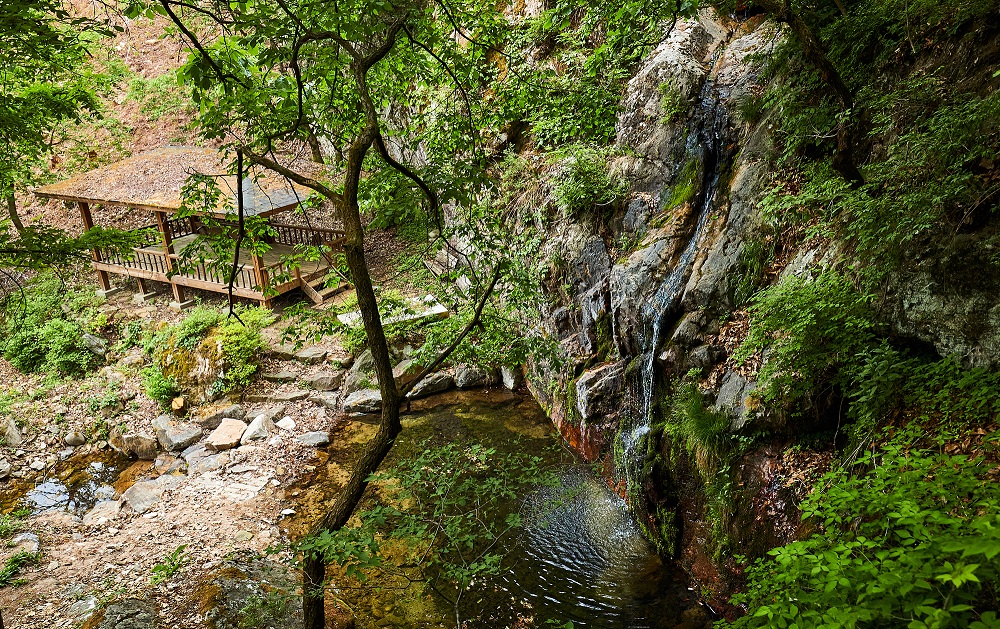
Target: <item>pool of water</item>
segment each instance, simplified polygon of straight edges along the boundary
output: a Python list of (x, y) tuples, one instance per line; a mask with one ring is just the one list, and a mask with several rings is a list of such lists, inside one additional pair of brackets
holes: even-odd
[[(516, 449), (540, 456), (557, 475), (558, 483), (530, 491), (502, 508), (499, 518), (518, 510), (525, 524), (519, 533), (504, 542), (501, 574), (479, 581), (465, 593), (459, 615), (465, 628), (519, 627), (567, 627), (595, 629), (699, 629), (712, 624), (686, 588), (682, 573), (671, 563), (662, 561), (642, 534), (622, 499), (571, 453), (558, 447), (559, 440), (543, 412), (531, 398), (483, 393), (452, 395), (434, 407), (418, 409), (404, 420), (404, 430), (386, 465), (408, 459), (427, 443), (455, 442), (478, 443), (505, 453)], [(373, 610), (370, 618), (359, 617), (362, 626), (377, 626), (380, 619), (398, 620), (411, 627), (456, 627), (454, 607), (437, 598), (435, 612), (428, 601), (436, 598), (383, 574), (359, 590), (338, 592), (349, 599), (353, 609)]]
[(14, 509), (26, 508), (34, 515), (48, 511), (59, 510), (82, 516), (99, 502), (116, 499), (117, 493), (113, 485), (127, 464), (126, 459), (112, 455), (82, 459), (70, 459), (61, 463), (41, 477), (30, 480), (26, 486), (7, 488), (0, 497), (0, 509), (7, 511)]

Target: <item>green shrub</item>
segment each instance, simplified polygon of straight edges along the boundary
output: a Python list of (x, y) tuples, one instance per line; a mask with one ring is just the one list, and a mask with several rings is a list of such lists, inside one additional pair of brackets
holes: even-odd
[(258, 358), (267, 347), (260, 333), (262, 329), (275, 321), (275, 317), (271, 311), (257, 307), (237, 309), (239, 320), (232, 318), (227, 319), (217, 327), (217, 333), (221, 339), (222, 354), (225, 364), (224, 390), (228, 391), (249, 386), (252, 377), (258, 368)]
[(802, 505), (804, 515), (817, 529), (809, 538), (778, 548), (748, 570), (748, 591), (732, 600), (747, 605), (750, 614), (729, 626), (738, 627), (972, 627), (984, 629), (1000, 626), (996, 613), (1000, 580), (1000, 487), (986, 476), (990, 466), (980, 457), (942, 454), (938, 446), (919, 446), (917, 440), (918, 430), (904, 432), (882, 448), (862, 455), (855, 470), (838, 469), (826, 475)]
[(44, 277), (28, 284), (23, 291), (15, 291), (3, 302), (0, 317), (0, 334), (6, 341), (3, 345), (3, 356), (22, 372), (42, 372), (75, 375), (85, 372), (99, 362), (97, 357), (86, 349), (82, 339), (85, 330), (84, 325), (94, 318), (97, 298), (88, 292), (70, 289), (56, 277)]
[(168, 408), (172, 400), (180, 394), (180, 389), (175, 379), (166, 377), (158, 366), (153, 365), (143, 369), (142, 373), (145, 391), (148, 397), (160, 403), (161, 407)]
[(688, 107), (688, 103), (682, 92), (669, 80), (659, 84), (658, 88), (661, 96), (660, 104), (662, 113), (661, 123), (666, 125), (682, 114), (686, 113)]
[(759, 372), (759, 399), (786, 403), (801, 399), (820, 388), (820, 383), (834, 381), (842, 384), (849, 371), (845, 366), (855, 366), (859, 355), (866, 349), (875, 346), (875, 323), (870, 307), (871, 297), (860, 293), (846, 277), (829, 269), (814, 279), (789, 277), (753, 297), (751, 308), (752, 320), (748, 336), (735, 355), (740, 362), (767, 349), (766, 361)]
[(170, 335), (176, 346), (193, 351), (205, 338), (211, 329), (224, 321), (226, 317), (217, 310), (203, 306), (198, 306), (190, 311), (184, 319), (176, 326), (170, 329)]
[(624, 181), (612, 179), (608, 164), (609, 154), (605, 151), (585, 146), (575, 146), (560, 154), (564, 158), (554, 178), (553, 195), (558, 207), (569, 215), (578, 215), (596, 207), (608, 207), (626, 192), (627, 185)]

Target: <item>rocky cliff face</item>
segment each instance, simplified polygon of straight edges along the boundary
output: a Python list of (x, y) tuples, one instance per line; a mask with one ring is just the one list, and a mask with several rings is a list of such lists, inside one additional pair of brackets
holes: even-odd
[[(747, 273), (747, 250), (769, 239), (756, 207), (773, 172), (768, 115), (751, 125), (737, 115), (742, 98), (759, 91), (763, 61), (783, 35), (777, 26), (759, 17), (740, 22), (704, 12), (697, 21), (681, 22), (648, 57), (628, 84), (616, 130), (621, 156), (613, 170), (630, 184), (630, 193), (611, 215), (565, 217), (550, 231), (547, 254), (553, 262), (545, 287), (559, 302), (543, 318), (558, 340), (569, 365), (529, 364), (529, 381), (534, 393), (568, 441), (588, 460), (598, 461), (662, 551), (680, 557), (688, 571), (719, 600), (739, 581), (721, 551), (722, 541), (750, 557), (792, 539), (800, 522), (796, 505), (809, 485), (802, 479), (802, 469), (824, 470), (831, 454), (822, 448), (792, 455), (787, 447), (794, 435), (835, 426), (818, 399), (814, 424), (786, 427), (747, 397), (755, 388), (753, 366), (739, 367), (730, 356), (746, 333), (747, 317), (737, 296)], [(987, 277), (952, 284), (954, 257), (931, 256), (898, 282), (892, 326), (894, 333), (934, 347), (941, 354), (958, 353), (967, 364), (984, 365), (998, 360), (997, 285)], [(772, 436), (751, 447), (726, 472), (727, 495), (708, 504), (699, 455), (678, 449), (657, 425), (665, 413), (664, 396), (691, 369), (698, 369), (708, 407), (729, 413), (732, 431), (768, 427)], [(779, 245), (765, 282), (789, 275), (809, 275), (837, 258), (837, 243), (814, 241)]]

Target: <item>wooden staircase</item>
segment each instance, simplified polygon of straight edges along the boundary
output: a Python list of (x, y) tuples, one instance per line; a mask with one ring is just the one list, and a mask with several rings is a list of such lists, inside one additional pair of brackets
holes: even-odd
[(327, 300), (334, 296), (351, 288), (349, 283), (341, 279), (337, 285), (331, 286), (324, 286), (325, 278), (320, 277), (307, 281), (300, 278), (300, 286), (303, 292), (317, 305), (321, 305)]

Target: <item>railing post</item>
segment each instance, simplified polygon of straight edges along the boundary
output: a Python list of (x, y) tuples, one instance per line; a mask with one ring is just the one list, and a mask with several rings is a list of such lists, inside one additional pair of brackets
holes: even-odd
[[(97, 273), (100, 286), (99, 295), (105, 297), (111, 296), (120, 290), (112, 287), (108, 272), (103, 270), (97, 269)], [(78, 204), (84, 226), (85, 231), (92, 229), (94, 224), (89, 204), (81, 200)], [(100, 249), (94, 248), (92, 254), (94, 262), (102, 262), (102, 255)]]
[[(171, 257), (172, 238), (171, 237), (169, 226), (164, 212), (158, 210), (155, 215), (162, 238), (164, 246), (164, 258), (168, 276), (173, 272), (173, 261)], [(170, 276), (169, 280), (174, 296), (174, 302), (170, 302), (170, 307), (179, 310), (183, 310), (193, 304), (185, 300), (185, 294), (184, 287), (178, 284)]]

